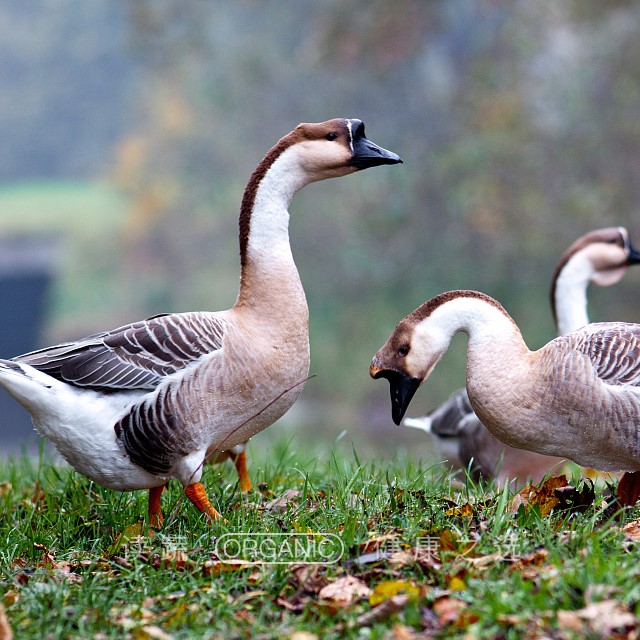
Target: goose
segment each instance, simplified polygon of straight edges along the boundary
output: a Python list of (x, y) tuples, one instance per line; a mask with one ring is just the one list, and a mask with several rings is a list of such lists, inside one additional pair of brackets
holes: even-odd
[(536, 351), (529, 350), (517, 325), (498, 301), (478, 291), (456, 290), (439, 294), (423, 304), (399, 322), (383, 346), (377, 351), (370, 365), (370, 374), (373, 379), (386, 378), (390, 384), (393, 421), (399, 424), (416, 390), (428, 378), (447, 349), (454, 334), (461, 332), (468, 334), (466, 384), (469, 400), (476, 414), (493, 436), (512, 447), (572, 460), (579, 465), (606, 472), (627, 471), (618, 488), (618, 498), (622, 504), (634, 504), (640, 495), (638, 477), (640, 469), (640, 325), (620, 322), (593, 323), (554, 339)]
[[(426, 416), (403, 419), (403, 426), (417, 428), (432, 434), (442, 459), (448, 460), (452, 467), (464, 469), (471, 467), (473, 477), (495, 478), (501, 484), (511, 480), (517, 485), (528, 479), (538, 483), (552, 467), (560, 463), (560, 459), (510, 447), (497, 439), (489, 432), (476, 415), (464, 388), (455, 392), (441, 405)], [(604, 287), (616, 284), (623, 278), (629, 266), (640, 263), (640, 253), (632, 246), (627, 229), (623, 227), (608, 227), (590, 231), (577, 239), (564, 251), (554, 270), (550, 291), (550, 299), (553, 318), (559, 335), (568, 333), (589, 323), (587, 312), (587, 290), (590, 283)]]
[(363, 122), (357, 119), (335, 119), (320, 123), (304, 123), (275, 143), (250, 177), (241, 204), (239, 222), (241, 284), (235, 305), (225, 311), (172, 313), (156, 316), (81, 339), (0, 361), (0, 384), (31, 414), (35, 429), (49, 440), (72, 467), (100, 485), (118, 491), (149, 489), (149, 522), (154, 526), (162, 525), (161, 494), (169, 480), (175, 478), (184, 486), (184, 494), (210, 521), (221, 517), (209, 500), (200, 479), (204, 460), (241, 444), (280, 418), (301, 394), (309, 369), (308, 306), (289, 243), (289, 205), (296, 192), (309, 183), (350, 174), (373, 166), (402, 163), (401, 157), (367, 140)]

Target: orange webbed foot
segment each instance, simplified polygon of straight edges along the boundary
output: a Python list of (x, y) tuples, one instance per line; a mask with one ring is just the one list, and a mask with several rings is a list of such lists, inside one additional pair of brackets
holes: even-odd
[(200, 483), (194, 483), (185, 487), (185, 493), (189, 500), (195, 505), (198, 510), (206, 515), (212, 522), (214, 521), (223, 520), (222, 516), (211, 504), (206, 494), (204, 486)]
[(149, 522), (149, 526), (154, 529), (158, 529), (162, 527), (164, 522), (164, 517), (161, 508), (161, 496), (167, 484), (149, 489), (149, 502), (148, 506)]
[(231, 456), (237, 471), (241, 490), (244, 494), (250, 492), (252, 488), (252, 483), (247, 468), (247, 459), (246, 452), (242, 450), (239, 454)]

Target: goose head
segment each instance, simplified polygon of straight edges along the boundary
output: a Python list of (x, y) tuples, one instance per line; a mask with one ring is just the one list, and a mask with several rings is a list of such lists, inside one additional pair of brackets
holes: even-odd
[[(562, 255), (554, 271), (550, 292), (550, 300), (554, 320), (561, 333), (566, 333), (587, 323), (586, 312), (586, 289), (590, 283), (603, 287), (615, 285), (624, 277), (629, 266), (640, 263), (640, 253), (631, 243), (627, 229), (623, 227), (608, 227), (594, 230), (578, 238)], [(580, 310), (579, 319), (573, 320)]]
[(295, 155), (299, 166), (305, 174), (308, 182), (346, 175), (364, 169), (381, 165), (403, 163), (398, 155), (379, 146), (366, 137), (364, 123), (357, 119), (333, 119), (322, 123), (302, 123), (290, 134), (283, 139), (289, 147), (288, 151)]
[(437, 305), (425, 303), (398, 323), (386, 342), (376, 353), (370, 366), (370, 374), (373, 379), (385, 378), (389, 381), (392, 407), (392, 418), (396, 425), (399, 425), (417, 389), (428, 376), (447, 350), (451, 339), (452, 333), (431, 316)]
[(390, 385), (393, 422), (399, 425), (417, 389), (431, 374), (437, 364), (448, 349), (453, 335), (459, 331), (464, 331), (470, 335), (471, 327), (480, 339), (484, 333), (491, 335), (512, 332), (515, 326), (512, 319), (497, 301), (480, 292), (467, 290), (456, 290), (442, 293), (428, 300), (399, 322), (386, 342), (376, 353), (370, 366), (370, 374), (373, 379), (386, 378)]

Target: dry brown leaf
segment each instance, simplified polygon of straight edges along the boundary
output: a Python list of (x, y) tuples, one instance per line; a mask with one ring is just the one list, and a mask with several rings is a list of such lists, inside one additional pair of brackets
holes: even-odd
[(296, 613), (300, 613), (307, 607), (308, 603), (312, 601), (310, 596), (301, 596), (297, 594), (289, 598), (286, 598), (281, 596), (277, 597), (275, 601), (276, 605), (283, 607), (289, 611)]
[(640, 520), (635, 520), (628, 523), (622, 527), (622, 531), (625, 536), (629, 539), (635, 542), (640, 542)]
[(318, 595), (321, 600), (328, 600), (341, 607), (347, 607), (361, 598), (368, 598), (372, 593), (370, 588), (363, 582), (354, 576), (346, 575), (327, 585), (321, 589)]
[(497, 552), (496, 553), (484, 555), (476, 557), (465, 557), (464, 559), (472, 564), (474, 568), (481, 570), (487, 569), (497, 563), (502, 561), (504, 557), (501, 553)]
[(12, 487), (11, 483), (7, 481), (2, 481), (4, 482), (0, 482), (0, 496), (8, 493), (11, 491)]
[(400, 624), (395, 624), (392, 628), (392, 636), (393, 640), (418, 640), (418, 638), (423, 637), (416, 634), (415, 630), (413, 628)]
[(359, 545), (359, 554), (369, 554), (384, 549), (390, 541), (394, 541), (399, 538), (399, 534), (385, 534), (383, 535), (375, 536)]
[(522, 571), (525, 567), (538, 566), (542, 565), (547, 559), (549, 554), (547, 550), (543, 548), (535, 550), (532, 552), (516, 559), (510, 567), (510, 572)]
[(0, 603), (0, 640), (13, 640), (13, 634), (3, 605)]
[(181, 550), (166, 550), (162, 555), (161, 559), (163, 568), (171, 569), (178, 571), (182, 571), (195, 568), (195, 563), (188, 557), (187, 553)]
[(568, 486), (567, 478), (564, 476), (551, 477), (544, 481), (540, 487), (528, 485), (515, 495), (510, 504), (510, 513), (516, 513), (522, 504), (526, 507), (538, 505), (542, 517), (548, 516), (555, 507), (560, 503), (560, 499), (556, 494), (557, 489)]
[(623, 603), (612, 600), (605, 600), (600, 602), (592, 603), (582, 609), (574, 611), (561, 610), (557, 612), (558, 625), (562, 628), (579, 633), (588, 631), (597, 633), (602, 638), (608, 638), (617, 633), (623, 633), (632, 629), (638, 624), (638, 620), (634, 614), (630, 612)]
[(474, 514), (473, 506), (467, 501), (464, 505), (451, 508), (445, 511), (445, 515), (452, 516), (457, 516), (461, 517), (472, 518)]
[(247, 569), (253, 569), (254, 565), (251, 564), (233, 561), (229, 562), (224, 562), (217, 560), (206, 560), (201, 567), (203, 577), (206, 577), (222, 573)]
[(305, 592), (317, 594), (323, 588), (329, 584), (329, 581), (318, 566), (309, 565), (295, 566), (291, 571), (294, 582), (299, 589)]
[(386, 619), (402, 610), (410, 600), (409, 596), (404, 593), (393, 596), (366, 612), (357, 617), (357, 625), (362, 626), (368, 626), (375, 622)]
[(432, 608), (435, 613), (437, 614), (439, 622), (443, 626), (445, 626), (456, 623), (466, 608), (467, 608), (467, 604), (462, 600), (455, 598), (445, 597), (435, 601)]
[(302, 492), (295, 489), (286, 489), (282, 495), (267, 503), (264, 508), (270, 511), (277, 511), (282, 512), (287, 511), (292, 504), (297, 503), (298, 499), (302, 497)]

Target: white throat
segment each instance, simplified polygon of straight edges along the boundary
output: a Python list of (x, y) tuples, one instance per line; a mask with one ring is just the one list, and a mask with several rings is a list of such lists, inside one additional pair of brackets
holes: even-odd
[(254, 256), (264, 254), (290, 256), (289, 233), (289, 217), (288, 208), (294, 196), (300, 189), (311, 181), (307, 173), (301, 169), (297, 156), (299, 145), (295, 145), (282, 153), (268, 170), (260, 182), (255, 196), (251, 218), (248, 242), (248, 252)]
[(594, 271), (591, 261), (584, 254), (576, 253), (565, 265), (557, 277), (555, 291), (555, 303), (558, 334), (564, 335), (582, 327), (589, 323), (587, 312), (587, 289)]

